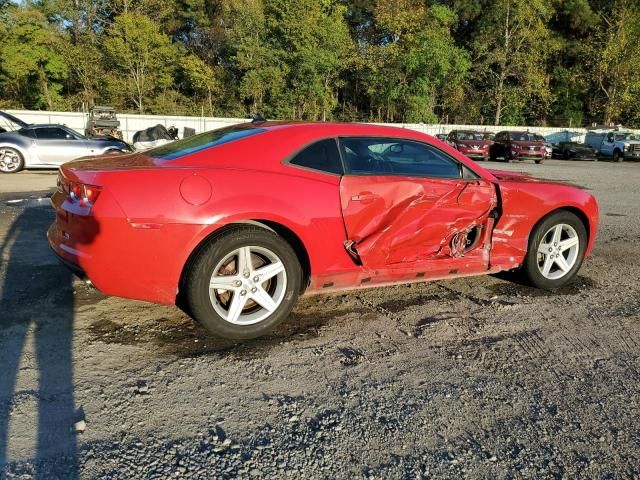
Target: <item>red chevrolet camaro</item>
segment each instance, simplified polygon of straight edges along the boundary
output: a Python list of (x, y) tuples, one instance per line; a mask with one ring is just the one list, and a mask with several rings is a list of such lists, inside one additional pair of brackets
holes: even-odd
[(517, 269), (536, 287), (551, 289), (564, 285), (573, 278), (592, 247), (597, 231), (598, 209), (595, 197), (573, 186), (538, 180), (523, 174), (486, 170), (440, 140), (411, 130), (362, 124), (253, 122), (207, 132), (142, 153), (98, 157), (69, 162), (60, 168), (58, 189), (52, 198), (57, 218), (47, 234), (51, 246), (65, 264), (85, 274), (97, 288), (107, 294), (160, 303), (182, 305), (209, 330), (223, 337), (242, 339), (260, 336), (286, 318), (300, 294), (476, 275)]

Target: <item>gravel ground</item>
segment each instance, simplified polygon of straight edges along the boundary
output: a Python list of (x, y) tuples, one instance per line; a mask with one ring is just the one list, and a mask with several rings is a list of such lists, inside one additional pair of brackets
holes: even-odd
[(551, 161), (543, 165), (499, 164), (492, 165), (579, 184), (596, 195), (601, 205), (601, 228), (595, 250), (574, 284), (552, 294), (490, 276), (303, 298), (288, 323), (266, 338), (238, 345), (212, 337), (177, 309), (104, 296), (70, 276), (49, 253), (44, 234), (54, 215), (46, 202), (36, 200), (55, 179), (54, 175), (21, 173), (0, 185), (0, 478), (349, 478), (640, 478), (640, 260), (640, 164), (624, 164)]

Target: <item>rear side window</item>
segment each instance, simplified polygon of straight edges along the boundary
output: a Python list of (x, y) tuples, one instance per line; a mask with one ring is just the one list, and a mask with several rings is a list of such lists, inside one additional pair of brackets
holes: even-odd
[(67, 139), (67, 132), (60, 128), (54, 127), (45, 127), (41, 128), (36, 128), (36, 135), (38, 139)]
[(343, 174), (339, 153), (335, 139), (327, 139), (315, 143), (307, 147), (297, 154), (289, 163), (293, 165), (339, 175)]
[(20, 129), (18, 132), (20, 135), (31, 138), (36, 138), (35, 133), (33, 129)]
[(257, 134), (267, 130), (264, 128), (258, 128), (250, 123), (243, 123), (206, 132), (177, 141), (169, 143), (148, 151), (147, 154), (155, 158), (166, 160), (172, 160), (226, 143)]

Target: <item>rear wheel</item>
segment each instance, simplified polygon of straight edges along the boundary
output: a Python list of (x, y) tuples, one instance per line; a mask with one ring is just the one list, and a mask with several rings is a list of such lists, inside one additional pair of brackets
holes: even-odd
[(5, 173), (14, 173), (18, 172), (24, 168), (24, 160), (21, 154), (18, 150), (8, 147), (0, 147), (0, 172)]
[(566, 211), (559, 211), (550, 215), (536, 226), (530, 236), (528, 250), (522, 270), (527, 280), (536, 287), (546, 289), (554, 289), (564, 286), (574, 278), (582, 263), (587, 245), (587, 235), (585, 227), (581, 220), (573, 213)]
[(238, 226), (215, 237), (199, 252), (187, 275), (186, 284), (186, 295), (190, 312), (208, 330), (221, 337), (240, 340), (253, 338), (263, 335), (287, 318), (301, 290), (302, 271), (295, 253), (289, 244), (274, 232), (255, 226)]
[(543, 161), (544, 160), (534, 160), (536, 164), (541, 164)]

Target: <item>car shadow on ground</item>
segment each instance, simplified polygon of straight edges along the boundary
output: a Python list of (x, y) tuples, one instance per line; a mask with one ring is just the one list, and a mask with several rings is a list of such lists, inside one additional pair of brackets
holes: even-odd
[[(73, 426), (81, 412), (75, 410), (72, 353), (74, 318), (73, 274), (59, 263), (47, 245), (46, 230), (54, 218), (47, 201), (40, 204), (23, 208), (9, 227), (6, 237), (0, 243), (0, 272), (4, 272), (4, 281), (0, 286), (0, 429), (0, 477), (4, 465), (13, 460), (10, 456), (27, 454), (18, 446), (31, 445), (30, 439), (36, 437), (35, 458), (31, 458), (35, 478), (78, 478), (77, 441)], [(25, 426), (30, 422), (24, 417), (29, 415), (28, 404), (37, 404), (37, 432), (29, 432)], [(64, 462), (63, 471), (52, 471), (51, 464), (43, 459), (64, 456), (71, 461)], [(15, 211), (4, 204), (2, 213)], [(33, 354), (30, 353), (31, 337), (33, 341)]]

